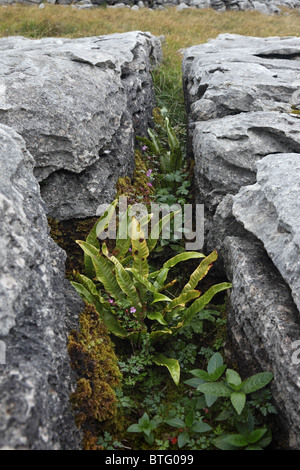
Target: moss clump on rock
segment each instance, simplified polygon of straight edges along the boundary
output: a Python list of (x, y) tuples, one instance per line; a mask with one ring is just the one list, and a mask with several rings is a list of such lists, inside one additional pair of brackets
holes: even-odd
[(68, 348), (72, 369), (76, 371), (78, 376), (76, 389), (70, 398), (75, 414), (75, 420), (77, 425), (83, 432), (84, 437), (83, 446), (85, 450), (98, 450), (102, 449), (97, 444), (98, 437), (103, 430), (120, 429), (121, 423), (120, 417), (117, 417), (117, 402), (115, 390), (120, 384), (122, 376), (117, 364), (118, 360), (107, 330), (93, 306), (88, 305), (80, 316), (80, 331), (72, 331), (69, 336)]
[(154, 188), (151, 186), (149, 186), (149, 179), (147, 176), (148, 167), (144, 159), (140, 150), (135, 150), (135, 168), (132, 180), (130, 177), (123, 177), (119, 178), (116, 186), (117, 192), (117, 197), (122, 196), (127, 196), (129, 204), (141, 203), (146, 204), (150, 204), (151, 200), (150, 196), (154, 194)]

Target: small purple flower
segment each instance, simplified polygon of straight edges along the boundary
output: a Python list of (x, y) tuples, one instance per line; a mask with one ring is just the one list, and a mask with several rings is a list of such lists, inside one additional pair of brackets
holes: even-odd
[(148, 178), (149, 177), (150, 177), (153, 170), (151, 169), (150, 168), (146, 174)]
[(130, 309), (130, 313), (135, 313), (136, 312), (136, 308), (135, 307), (131, 307)]
[(115, 302), (111, 299), (108, 299), (108, 302), (111, 304)]
[(145, 145), (143, 145), (142, 150), (143, 151), (147, 150), (148, 147)]
[(131, 252), (132, 250), (132, 248), (127, 249)]
[(150, 187), (154, 186), (150, 183), (148, 183), (146, 184)]

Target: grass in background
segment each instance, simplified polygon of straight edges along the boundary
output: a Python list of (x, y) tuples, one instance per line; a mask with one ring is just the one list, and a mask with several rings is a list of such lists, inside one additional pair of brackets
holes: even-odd
[(300, 14), (296, 11), (286, 11), (278, 15), (264, 15), (255, 11), (240, 12), (230, 11), (219, 13), (212, 9), (202, 10), (185, 10), (178, 13), (174, 7), (163, 10), (141, 9), (137, 11), (100, 8), (89, 10), (80, 10), (67, 6), (45, 4), (45, 9), (40, 9), (36, 6), (17, 5), (0, 7), (0, 36), (6, 36), (19, 35), (31, 38), (52, 37), (68, 37), (72, 38), (88, 36), (94, 36), (135, 30), (148, 31), (157, 36), (165, 36), (164, 53), (164, 63), (158, 73), (154, 73), (154, 78), (157, 95), (159, 100), (158, 105), (166, 105), (170, 111), (170, 118), (179, 122), (184, 120), (184, 111), (181, 78), (181, 49), (194, 45), (202, 43), (223, 33), (231, 33), (259, 37), (300, 35)]

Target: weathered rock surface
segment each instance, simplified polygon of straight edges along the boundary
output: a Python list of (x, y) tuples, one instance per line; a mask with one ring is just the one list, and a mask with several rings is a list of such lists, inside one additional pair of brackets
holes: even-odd
[(95, 215), (99, 204), (111, 202), (115, 194), (115, 185), (119, 177), (132, 174), (134, 166), (134, 135), (145, 133), (151, 121), (154, 98), (151, 70), (161, 59), (161, 41), (149, 33), (131, 32), (122, 34), (72, 40), (47, 38), (39, 40), (32, 40), (19, 37), (0, 38), (0, 122), (14, 128), (24, 139), (28, 149), (35, 159), (35, 174), (41, 185), (42, 196), (48, 207), (50, 216), (60, 220), (69, 218)]
[(80, 437), (74, 423), (69, 403), (69, 397), (74, 380), (70, 371), (67, 347), (67, 336), (71, 326), (76, 326), (75, 316), (83, 308), (79, 298), (69, 294), (69, 284), (64, 277), (65, 254), (50, 238), (44, 204), (40, 196), (39, 186), (33, 174), (34, 160), (26, 148), (24, 140), (11, 128), (0, 125), (0, 208), (1, 216), (0, 239), (1, 252), (0, 287), (0, 340), (6, 351), (5, 365), (0, 365), (0, 449), (64, 450), (80, 448)]
[(217, 267), (233, 282), (229, 310), (228, 331), (239, 358), (248, 371), (265, 369), (274, 371), (275, 379), (273, 385), (274, 399), (287, 436), (287, 445), (293, 448), (300, 448), (299, 432), (300, 420), (297, 410), (300, 397), (299, 366), (292, 358), (294, 342), (300, 340), (300, 299), (299, 294), (300, 252), (299, 196), (300, 186), (300, 120), (297, 112), (300, 83), (300, 38), (251, 38), (225, 34), (203, 45), (191, 47), (185, 52), (183, 65), (185, 96), (189, 122), (188, 150), (195, 159), (195, 179), (198, 192), (198, 201), (206, 205), (206, 247), (209, 251), (216, 248), (220, 254)]
[(257, 184), (244, 187), (233, 199), (233, 214), (238, 221), (242, 223), (246, 230), (256, 235), (263, 243), (268, 254), (286, 282), (290, 286), (294, 301), (300, 313), (300, 190), (300, 152), (296, 154), (285, 154), (269, 155), (258, 163)]
[(185, 87), (186, 104), (189, 116), (190, 149), (196, 156), (196, 177), (200, 192), (198, 197), (203, 199), (212, 211), (227, 193), (235, 194), (242, 186), (255, 182), (256, 162), (264, 156), (273, 153), (300, 153), (300, 134), (299, 117), (292, 113), (293, 100), (300, 85), (300, 38), (253, 38), (224, 34), (206, 44), (189, 48), (185, 53), (183, 63), (183, 76)]
[(235, 359), (240, 363), (241, 371), (245, 370), (245, 378), (249, 373), (249, 369), (254, 372), (261, 370), (271, 370), (275, 376), (271, 387), (273, 398), (278, 409), (282, 428), (286, 433), (287, 441), (284, 445), (294, 448), (299, 448), (299, 433), (300, 429), (299, 412), (300, 366), (292, 359), (296, 351), (294, 344), (300, 337), (299, 313), (291, 298), (289, 289), (278, 272), (274, 268), (262, 245), (258, 243), (253, 243), (239, 237), (227, 236), (224, 241), (222, 253), (227, 275), (232, 281), (233, 285), (230, 296), (228, 319), (229, 327), (229, 337), (237, 352)]
[(286, 113), (272, 112), (250, 112), (216, 119), (208, 122), (196, 122), (193, 138), (194, 155), (196, 155), (195, 176), (200, 191), (198, 196), (204, 199), (208, 207), (212, 209), (220, 202), (225, 194), (236, 194), (241, 187), (256, 182), (256, 163), (265, 156), (273, 153), (284, 152), (300, 152), (300, 120)]

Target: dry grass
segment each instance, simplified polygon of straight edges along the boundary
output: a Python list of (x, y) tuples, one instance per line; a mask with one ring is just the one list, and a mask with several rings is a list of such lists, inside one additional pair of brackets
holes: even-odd
[[(60, 5), (52, 5), (46, 4), (44, 9), (40, 9), (36, 6), (17, 5), (4, 7), (0, 7), (0, 36), (7, 36), (18, 35), (35, 38), (48, 36), (63, 37), (78, 37), (91, 36), (136, 30), (148, 31), (157, 36), (165, 35), (166, 40), (164, 50), (165, 62), (160, 72), (156, 77), (156, 85), (167, 104), (179, 99), (181, 110), (183, 103), (181, 84), (181, 55), (178, 51), (183, 48), (202, 43), (223, 33), (232, 33), (250, 36), (266, 37), (271, 36), (300, 36), (300, 14), (295, 11), (287, 11), (279, 15), (273, 15), (267, 16), (255, 11), (241, 12), (230, 11), (223, 13), (218, 13), (212, 9), (202, 10), (186, 10), (177, 12), (175, 7), (164, 10), (156, 10), (142, 9), (135, 12), (125, 8), (120, 10), (101, 8), (89, 10), (80, 10)], [(178, 112), (177, 107), (174, 112)]]
[(164, 35), (166, 39), (166, 54), (176, 57), (176, 51), (181, 48), (205, 42), (210, 38), (215, 38), (218, 34), (226, 32), (259, 37), (273, 36), (300, 35), (300, 15), (295, 10), (278, 15), (267, 16), (254, 11), (242, 12), (229, 11), (224, 13), (218, 13), (211, 9), (205, 10), (186, 10), (178, 13), (174, 7), (163, 11), (143, 9), (138, 11), (133, 11), (126, 9), (117, 10), (100, 8), (91, 10), (78, 10), (74, 8), (55, 5), (45, 5), (45, 9), (39, 9), (35, 6), (14, 5), (16, 6), (0, 7), (0, 36), (22, 35), (30, 37), (55, 36), (80, 37), (114, 33), (134, 30), (149, 31), (155, 35)]

